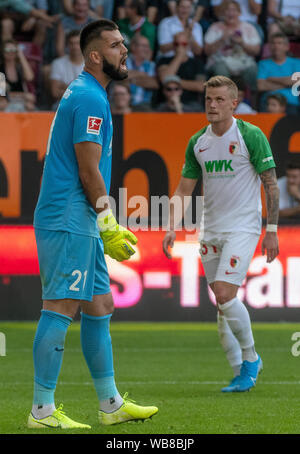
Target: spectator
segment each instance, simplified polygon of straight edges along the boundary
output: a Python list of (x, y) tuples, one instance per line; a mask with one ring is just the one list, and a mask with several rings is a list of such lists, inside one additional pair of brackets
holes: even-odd
[(187, 37), (188, 55), (190, 57), (200, 56), (203, 49), (203, 36), (202, 29), (199, 23), (196, 23), (190, 18), (193, 5), (193, 0), (178, 0), (176, 7), (176, 15), (174, 16), (163, 19), (159, 25), (158, 30), (158, 41), (160, 53), (165, 57), (174, 57), (176, 48), (174, 39), (175, 35), (181, 32), (186, 32)]
[[(259, 17), (262, 11), (262, 0), (235, 0), (239, 3), (241, 10), (240, 20), (243, 22), (248, 22), (253, 25), (256, 29), (260, 37), (262, 42), (264, 41), (264, 33), (262, 27), (258, 23)], [(213, 7), (215, 15), (219, 15), (222, 14), (223, 5), (228, 0), (210, 0)]]
[(19, 97), (23, 97), (23, 95), (27, 90), (26, 82), (32, 82), (34, 78), (33, 72), (21, 48), (15, 40), (7, 40), (2, 43), (0, 63), (0, 72), (4, 73), (6, 80), (7, 84), (9, 85), (10, 95), (13, 96), (17, 94)]
[(150, 46), (153, 52), (155, 48), (156, 38), (156, 26), (148, 21), (146, 14), (145, 4), (143, 0), (125, 0), (125, 18), (120, 20), (117, 22), (121, 33), (125, 40), (125, 45), (129, 48), (131, 40), (135, 34), (135, 33), (139, 33), (144, 36), (149, 40)]
[[(49, 27), (49, 24), (43, 20), (37, 18), (30, 15), (23, 23), (21, 27), (21, 32), (25, 34), (24, 39), (28, 37), (30, 41), (42, 48), (46, 38), (47, 27)], [(37, 9), (47, 15), (48, 9), (48, 0), (27, 0), (27, 2), (33, 7)], [(59, 16), (54, 17), (58, 20)]]
[(126, 0), (115, 0), (116, 10), (116, 20), (118, 21), (124, 19), (125, 19), (126, 15), (124, 4), (124, 1)]
[[(258, 18), (262, 11), (262, 0), (237, 0), (237, 3), (239, 3), (241, 11), (240, 18), (241, 21), (249, 22), (253, 24), (257, 24)], [(211, 4), (217, 17), (222, 18), (224, 3), (226, 3), (226, 0), (211, 0)]]
[[(113, 15), (114, 5), (114, 0), (90, 0), (89, 4), (90, 8), (89, 11), (89, 16), (95, 19), (106, 18), (111, 20)], [(74, 11), (73, 8), (73, 0), (63, 0), (63, 4), (66, 14), (71, 15), (72, 15)]]
[(267, 112), (270, 113), (278, 113), (282, 114), (286, 113), (287, 103), (286, 99), (282, 94), (278, 93), (277, 94), (273, 94), (268, 96), (267, 99)]
[(130, 87), (125, 83), (117, 82), (113, 84), (110, 93), (111, 101), (111, 113), (114, 115), (121, 115), (132, 112), (131, 105), (131, 100)]
[[(165, 0), (144, 0), (144, 4), (146, 9), (146, 15), (149, 22), (154, 24), (160, 22), (161, 18), (165, 16), (164, 12), (167, 8), (165, 4)], [(125, 4), (125, 0), (116, 0), (116, 10), (117, 20), (125, 19), (126, 15)]]
[(36, 96), (32, 93), (26, 92), (28, 93), (23, 93), (15, 92), (11, 94), (8, 87), (6, 96), (0, 98), (0, 111), (5, 112), (31, 112), (37, 110), (36, 103)]
[(159, 85), (157, 81), (155, 63), (149, 60), (149, 55), (151, 55), (151, 51), (148, 39), (140, 34), (135, 34), (131, 41), (130, 47), (131, 53), (127, 59), (128, 75), (128, 79), (130, 83), (131, 98), (132, 106), (137, 105), (146, 104), (150, 105), (152, 97), (153, 91), (158, 89)]
[[(199, 5), (210, 1), (211, 0), (192, 0), (193, 7), (192, 8), (190, 17), (197, 21), (199, 20), (200, 19), (195, 17), (198, 16), (199, 12), (198, 9)], [(176, 4), (177, 0), (166, 0), (166, 1), (168, 8), (168, 15), (176, 15)]]
[(246, 102), (245, 102), (247, 86), (246, 85), (242, 79), (233, 77), (232, 80), (234, 81), (238, 88), (238, 104), (235, 110), (235, 114), (256, 114), (257, 112)]
[(300, 213), (300, 163), (294, 162), (288, 162), (286, 170), (286, 176), (282, 177), (278, 179), (278, 186), (280, 191), (279, 206), (279, 218), (288, 218), (299, 217)]
[(90, 0), (90, 5), (92, 10), (97, 14), (99, 18), (105, 18), (111, 20), (113, 16), (114, 6), (114, 0)]
[(288, 57), (289, 45), (289, 40), (283, 33), (278, 33), (271, 36), (270, 44), (271, 58), (260, 61), (258, 67), (258, 89), (261, 93), (265, 92), (261, 99), (261, 109), (265, 112), (265, 102), (267, 94), (280, 93), (286, 97), (287, 101), (287, 113), (292, 114), (298, 114), (299, 99), (298, 96), (294, 96), (291, 88), (294, 82), (291, 76), (296, 72), (300, 72), (300, 59), (296, 58)]
[(229, 77), (236, 76), (240, 76), (249, 87), (254, 91), (256, 90), (256, 82), (257, 66), (255, 60), (260, 51), (260, 38), (254, 26), (246, 22), (241, 22), (239, 17), (241, 12), (240, 5), (234, 0), (229, 0), (223, 5), (224, 17), (224, 21), (220, 21), (212, 24), (205, 35), (205, 51), (208, 56), (208, 59), (206, 68), (210, 76), (219, 75), (223, 75)]
[(211, 24), (217, 20), (213, 9), (211, 5), (211, 0), (197, 0), (197, 5), (194, 16), (194, 20), (195, 22), (199, 22), (203, 30), (203, 33), (206, 33), (207, 30)]
[(154, 24), (159, 22), (160, 20), (160, 9), (163, 9), (163, 5), (164, 1), (158, 0), (147, 0), (147, 17), (149, 22)]
[(1, 39), (5, 41), (9, 39), (13, 39), (14, 33), (20, 32), (22, 24), (29, 18), (32, 19), (41, 20), (45, 24), (50, 27), (51, 27), (57, 22), (58, 18), (57, 16), (50, 16), (46, 13), (44, 9), (39, 9), (33, 6), (40, 5), (40, 1), (32, 2), (28, 0), (1, 0), (0, 5), (1, 31)]
[(178, 113), (191, 112), (199, 112), (203, 111), (200, 104), (193, 103), (193, 105), (189, 104), (184, 104), (181, 98), (183, 91), (181, 81), (179, 77), (175, 75), (166, 77), (163, 82), (163, 92), (165, 101), (157, 106), (156, 112), (174, 112)]
[(300, 36), (300, 4), (298, 0), (268, 0), (268, 13), (269, 17), (274, 21), (269, 24), (269, 36), (275, 33), (284, 33), (285, 35)]
[(94, 20), (94, 19), (89, 16), (89, 0), (73, 0), (73, 14), (70, 16), (64, 15), (61, 21), (57, 26), (56, 43), (56, 50), (59, 57), (65, 55), (66, 49), (66, 36), (70, 31), (75, 30), (80, 30), (86, 25)]
[(55, 101), (56, 101), (52, 109), (56, 111), (57, 105), (66, 89), (71, 82), (82, 72), (84, 65), (83, 58), (80, 47), (80, 33), (77, 29), (69, 33), (66, 38), (66, 42), (68, 51), (67, 55), (58, 58), (53, 61), (51, 65), (50, 82), (51, 94)]
[(32, 112), (37, 110), (36, 103), (36, 96), (32, 93), (24, 93), (23, 97), (15, 96), (11, 97), (7, 107), (5, 111), (8, 112)]
[(176, 75), (180, 77), (181, 81), (181, 87), (183, 91), (182, 96), (182, 100), (184, 104), (194, 103), (196, 95), (204, 92), (204, 85), (205, 77), (203, 64), (201, 63), (200, 59), (189, 56), (189, 52), (187, 44), (188, 42), (188, 38), (186, 32), (179, 32), (174, 38), (175, 55), (172, 57), (163, 57), (159, 60), (157, 72), (161, 82), (168, 76), (172, 76)]
[(167, 15), (174, 16), (176, 15), (176, 1), (178, 0), (166, 0), (167, 5), (168, 9), (168, 13), (170, 13)]

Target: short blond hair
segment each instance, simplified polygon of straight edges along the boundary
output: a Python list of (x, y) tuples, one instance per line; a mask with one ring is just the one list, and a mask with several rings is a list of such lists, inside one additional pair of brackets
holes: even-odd
[(205, 89), (210, 88), (227, 87), (230, 92), (232, 96), (232, 98), (237, 99), (238, 95), (238, 88), (234, 81), (233, 81), (229, 78), (225, 76), (219, 75), (211, 77), (208, 81), (206, 81), (204, 85)]

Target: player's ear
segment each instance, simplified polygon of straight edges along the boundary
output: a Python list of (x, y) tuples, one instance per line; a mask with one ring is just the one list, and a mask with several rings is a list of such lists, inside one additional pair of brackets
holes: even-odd
[(91, 50), (89, 54), (90, 61), (95, 64), (100, 65), (98, 64), (102, 63), (102, 58), (97, 50)]

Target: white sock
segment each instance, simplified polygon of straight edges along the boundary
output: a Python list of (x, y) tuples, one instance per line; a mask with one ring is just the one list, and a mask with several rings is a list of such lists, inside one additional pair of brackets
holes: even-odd
[(230, 328), (224, 315), (221, 315), (218, 310), (217, 317), (218, 329), (220, 341), (222, 347), (226, 355), (228, 361), (233, 370), (234, 376), (240, 375), (240, 369), (242, 362), (242, 353), (239, 342), (233, 334)]
[(246, 360), (252, 362), (256, 361), (258, 357), (255, 351), (254, 344), (254, 340), (251, 327), (251, 323), (250, 319), (249, 314), (244, 304), (236, 297), (222, 305), (220, 303), (219, 307), (225, 315), (227, 322), (232, 332), (238, 341), (242, 352), (242, 361)]
[(53, 404), (49, 404), (41, 406), (42, 405), (39, 405), (33, 404), (31, 413), (35, 419), (42, 419), (52, 415), (52, 414), (56, 409), (54, 402)]
[(100, 410), (106, 413), (111, 413), (119, 409), (122, 405), (124, 401), (123, 400), (123, 399), (118, 392), (118, 394), (112, 398), (104, 400), (100, 400)]

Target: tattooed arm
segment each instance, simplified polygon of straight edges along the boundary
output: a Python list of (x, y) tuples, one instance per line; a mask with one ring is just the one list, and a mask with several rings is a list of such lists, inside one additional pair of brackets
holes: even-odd
[[(274, 168), (265, 171), (260, 174), (260, 176), (264, 189), (266, 198), (267, 216), (267, 224), (278, 225), (279, 201), (279, 189), (277, 183), (276, 173)], [(278, 239), (276, 232), (266, 232), (265, 236), (262, 242), (262, 252), (263, 256), (267, 251), (267, 263), (271, 262), (275, 259), (279, 252)]]

